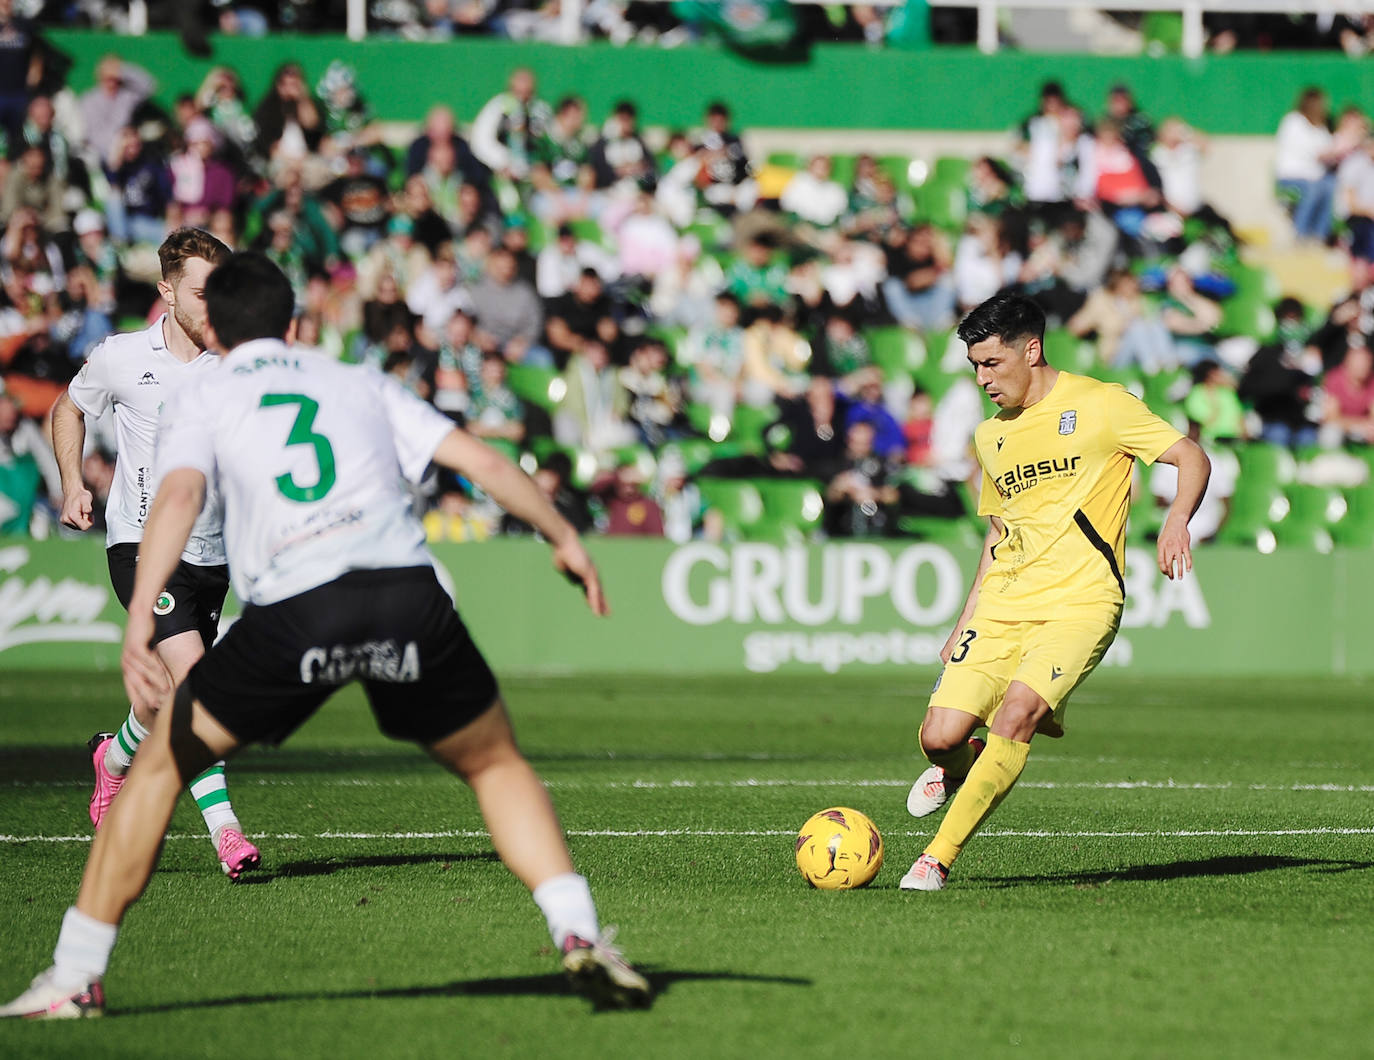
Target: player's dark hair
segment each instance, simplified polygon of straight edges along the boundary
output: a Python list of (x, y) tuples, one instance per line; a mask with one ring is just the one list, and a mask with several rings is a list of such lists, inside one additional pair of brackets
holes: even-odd
[(295, 299), (290, 283), (280, 269), (262, 253), (240, 252), (231, 255), (211, 272), (206, 281), (204, 292), (208, 320), (225, 349), (232, 349), (243, 343), (260, 338), (285, 339), (294, 313)]
[(1037, 303), (1028, 297), (1018, 294), (998, 294), (971, 310), (957, 328), (958, 337), (971, 347), (994, 336), (1007, 345), (1016, 345), (1032, 337), (1043, 342), (1046, 325), (1046, 315)]

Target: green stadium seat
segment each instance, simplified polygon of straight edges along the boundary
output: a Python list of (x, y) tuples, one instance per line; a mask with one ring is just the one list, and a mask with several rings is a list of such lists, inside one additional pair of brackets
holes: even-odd
[(847, 190), (852, 189), (857, 166), (857, 156), (852, 154), (833, 154), (831, 158), (832, 171), (831, 179), (838, 183)]
[(597, 221), (590, 218), (578, 218), (567, 222), (578, 241), (592, 242), (609, 249), (612, 243)]
[(875, 159), (878, 168), (890, 178), (898, 191), (910, 191), (913, 187), (910, 176), (911, 162), (911, 157), (903, 155), (886, 155)]
[(652, 479), (657, 469), (657, 459), (652, 449), (642, 444), (637, 444), (615, 448), (611, 452), (611, 467), (619, 467), (630, 463), (647, 479)]
[(1076, 336), (1065, 328), (1047, 329), (1044, 339), (1044, 350), (1047, 361), (1057, 368), (1076, 373), (1089, 374), (1095, 368), (1097, 361), (1095, 345)]
[(757, 479), (754, 483), (762, 498), (765, 519), (793, 526), (806, 533), (819, 528), (823, 515), (823, 482), (805, 479)]
[(1374, 548), (1374, 482), (1343, 491), (1346, 507), (1345, 516), (1331, 528), (1334, 543), (1344, 547), (1366, 549)]
[(688, 438), (668, 443), (659, 450), (660, 462), (671, 454), (681, 458), (688, 476), (694, 476), (715, 457), (715, 448), (710, 441), (704, 438)]
[(870, 347), (874, 363), (881, 368), (885, 376), (889, 381), (901, 378), (910, 378), (928, 362), (929, 356), (926, 343), (916, 334), (901, 326), (890, 326), (867, 329), (864, 333)]
[(931, 179), (936, 182), (957, 185), (962, 188), (967, 187), (970, 172), (973, 164), (971, 158), (956, 156), (940, 156), (934, 163)]
[(1273, 334), (1277, 324), (1270, 300), (1263, 295), (1250, 291), (1239, 290), (1221, 303), (1222, 318), (1215, 330), (1217, 334), (1225, 337), (1242, 336), (1252, 338), (1259, 342), (1266, 342)]
[(696, 481), (706, 509), (719, 512), (729, 533), (745, 536), (763, 518), (764, 512), (762, 497), (753, 482), (745, 480), (703, 477)]
[(764, 431), (778, 419), (778, 409), (773, 406), (758, 408), (747, 405), (737, 405), (733, 412), (728, 439), (741, 446), (748, 452), (762, 452), (764, 448)]
[(984, 535), (969, 520), (960, 518), (943, 518), (923, 516), (907, 516), (899, 519), (897, 525), (898, 532), (903, 535), (952, 547), (974, 549), (982, 545)]
[(1237, 264), (1227, 270), (1227, 275), (1236, 285), (1236, 295), (1249, 295), (1269, 303), (1277, 302), (1282, 295), (1281, 285), (1274, 273), (1262, 267)]
[(749, 540), (785, 545), (805, 544), (808, 539), (808, 534), (803, 528), (788, 520), (773, 518), (765, 515), (760, 521), (748, 528), (744, 536)]
[(553, 369), (521, 364), (510, 364), (507, 370), (507, 382), (512, 392), (523, 401), (552, 411), (565, 396), (566, 388), (561, 376)]
[(962, 228), (967, 216), (967, 192), (963, 185), (929, 181), (915, 191), (918, 214), (926, 221), (948, 232), (957, 232)]
[(664, 343), (671, 358), (676, 361), (683, 341), (687, 333), (687, 329), (683, 327), (657, 324), (646, 328), (646, 334)]
[(1260, 442), (1253, 442), (1237, 447), (1236, 451), (1240, 469), (1240, 483), (1244, 485), (1274, 489), (1280, 488), (1293, 482), (1296, 475), (1296, 462), (1291, 452), (1283, 446)]
[(789, 169), (798, 170), (804, 167), (804, 160), (801, 154), (793, 152), (770, 152), (766, 160), (768, 165)]

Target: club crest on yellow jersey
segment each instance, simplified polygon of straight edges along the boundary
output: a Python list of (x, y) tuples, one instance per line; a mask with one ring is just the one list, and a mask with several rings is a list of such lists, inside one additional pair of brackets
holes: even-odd
[(1069, 410), (1062, 413), (1060, 417), (1058, 432), (1061, 435), (1068, 435), (1073, 433), (1076, 428), (1076, 410)]

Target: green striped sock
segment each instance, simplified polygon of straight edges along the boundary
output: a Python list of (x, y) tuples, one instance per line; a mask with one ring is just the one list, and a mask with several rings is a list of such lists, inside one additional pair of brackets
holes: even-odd
[(117, 732), (107, 748), (105, 758), (106, 770), (117, 776), (125, 774), (130, 767), (139, 744), (148, 736), (148, 730), (139, 722), (131, 708), (128, 717)]
[(228, 798), (224, 764), (222, 760), (191, 781), (190, 790), (203, 816), (211, 836), (217, 838), (219, 831), (225, 827), (239, 828), (239, 823)]

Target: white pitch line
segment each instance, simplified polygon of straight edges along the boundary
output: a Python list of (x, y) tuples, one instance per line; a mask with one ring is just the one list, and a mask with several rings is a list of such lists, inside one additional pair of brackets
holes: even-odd
[[(1139, 838), (1161, 839), (1211, 837), (1278, 837), (1332, 835), (1343, 836), (1374, 835), (1374, 828), (1319, 827), (1306, 829), (1204, 829), (1137, 831), (1086, 831), (998, 830), (979, 833), (986, 838), (1065, 839), (1096, 838), (1130, 839)], [(379, 840), (488, 839), (489, 833), (479, 830), (447, 830), (404, 832), (324, 832), (308, 835), (294, 833), (252, 834), (250, 838), (275, 841), (322, 840)], [(642, 830), (570, 830), (565, 834), (578, 838), (714, 838), (793, 837), (797, 832), (787, 829), (729, 830), (674, 829)], [(45, 836), (0, 834), (0, 843), (82, 843), (91, 841), (88, 835)], [(207, 839), (204, 834), (169, 834), (167, 840)], [(924, 831), (907, 831), (894, 833), (907, 837), (924, 836)]]
[[(626, 790), (788, 788), (901, 788), (910, 786), (912, 779), (845, 779), (742, 778), (728, 781), (671, 780), (597, 781), (563, 780), (546, 781), (547, 788), (571, 790)], [(1018, 787), (1039, 789), (1227, 791), (1232, 790), (1286, 792), (1374, 793), (1374, 784), (1302, 783), (1283, 784), (1203, 783), (1185, 783), (1169, 779), (1161, 780), (1079, 781), (1022, 781)], [(410, 778), (358, 778), (297, 780), (277, 777), (235, 777), (236, 786), (281, 787), (403, 787), (446, 782), (445, 774), (429, 772)], [(4, 787), (36, 789), (90, 787), (89, 781), (40, 781), (10, 781)]]

